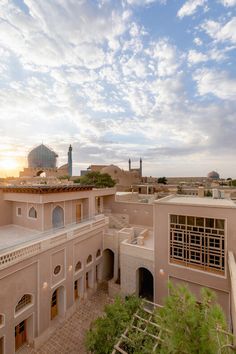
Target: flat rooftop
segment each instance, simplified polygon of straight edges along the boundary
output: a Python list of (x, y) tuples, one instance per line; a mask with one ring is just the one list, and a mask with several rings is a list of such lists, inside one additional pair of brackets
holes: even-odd
[(229, 199), (215, 199), (211, 197), (207, 197), (189, 196), (174, 195), (172, 196), (168, 196), (164, 198), (158, 200), (153, 203), (166, 204), (175, 204), (190, 205), (194, 206), (195, 205), (200, 205), (212, 207), (221, 207), (236, 208), (236, 204), (233, 200)]
[(0, 228), (0, 253), (13, 247), (22, 245), (23, 244), (37, 239), (42, 232), (39, 231), (26, 228), (16, 225), (6, 225), (1, 227)]
[(78, 185), (49, 185), (25, 186), (20, 185), (20, 186), (15, 185), (13, 186), (0, 186), (0, 190), (3, 190), (4, 193), (20, 193), (41, 194), (56, 193), (63, 192), (71, 192), (88, 190), (92, 190), (94, 186)]

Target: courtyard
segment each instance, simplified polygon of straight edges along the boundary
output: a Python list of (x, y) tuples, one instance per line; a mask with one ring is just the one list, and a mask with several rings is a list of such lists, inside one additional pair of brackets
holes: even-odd
[(86, 352), (84, 344), (85, 332), (89, 329), (91, 322), (101, 315), (106, 304), (112, 303), (112, 299), (108, 297), (107, 289), (106, 284), (101, 284), (98, 289), (89, 299), (81, 300), (80, 305), (74, 314), (68, 319), (62, 323), (58, 327), (50, 338), (44, 344), (40, 349), (36, 350), (32, 348), (25, 346), (20, 350), (16, 353), (23, 354), (85, 354)]

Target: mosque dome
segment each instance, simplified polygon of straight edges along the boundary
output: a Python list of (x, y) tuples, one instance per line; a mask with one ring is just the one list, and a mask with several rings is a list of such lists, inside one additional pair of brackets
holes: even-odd
[(220, 178), (219, 174), (215, 171), (212, 171), (208, 173), (207, 177), (210, 179), (219, 179)]
[(58, 155), (52, 150), (43, 144), (41, 144), (29, 152), (28, 157), (28, 167), (31, 168), (56, 168), (56, 164)]
[(110, 166), (107, 166), (103, 168), (102, 168), (100, 172), (102, 173), (106, 173), (112, 176), (113, 177), (117, 176), (115, 175), (121, 175), (119, 174), (123, 171), (117, 166), (113, 165), (108, 165)]

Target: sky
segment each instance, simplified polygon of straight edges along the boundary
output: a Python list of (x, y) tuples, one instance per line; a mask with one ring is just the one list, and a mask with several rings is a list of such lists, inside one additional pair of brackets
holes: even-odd
[(127, 170), (130, 157), (134, 167), (138, 166), (139, 157), (143, 157), (143, 173), (147, 176), (204, 176), (211, 170), (217, 170), (222, 177), (236, 177), (235, 151), (236, 145), (236, 0), (56, 0), (0, 0), (0, 176), (16, 174), (16, 170), (27, 166), (26, 156), (30, 150), (42, 142), (51, 147), (59, 154), (59, 165), (66, 162), (69, 143), (73, 145), (73, 173), (77, 175), (91, 164), (115, 164)]

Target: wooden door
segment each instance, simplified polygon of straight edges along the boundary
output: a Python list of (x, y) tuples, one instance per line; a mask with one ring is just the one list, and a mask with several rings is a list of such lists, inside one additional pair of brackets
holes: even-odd
[(90, 288), (89, 287), (89, 275), (87, 271), (86, 276), (86, 289)]
[(76, 223), (80, 223), (81, 221), (81, 204), (76, 204)]
[(78, 299), (79, 295), (78, 297), (78, 281), (75, 281), (74, 284), (74, 296), (75, 300)]
[(3, 343), (4, 345), (3, 339), (4, 341), (3, 337), (1, 338), (0, 339), (0, 354), (3, 354)]
[(26, 320), (25, 320), (21, 322), (15, 327), (15, 349), (18, 350), (26, 341)]
[(58, 296), (57, 292), (59, 291), (55, 290), (52, 296), (51, 303), (51, 320), (52, 320), (57, 316), (58, 312)]

